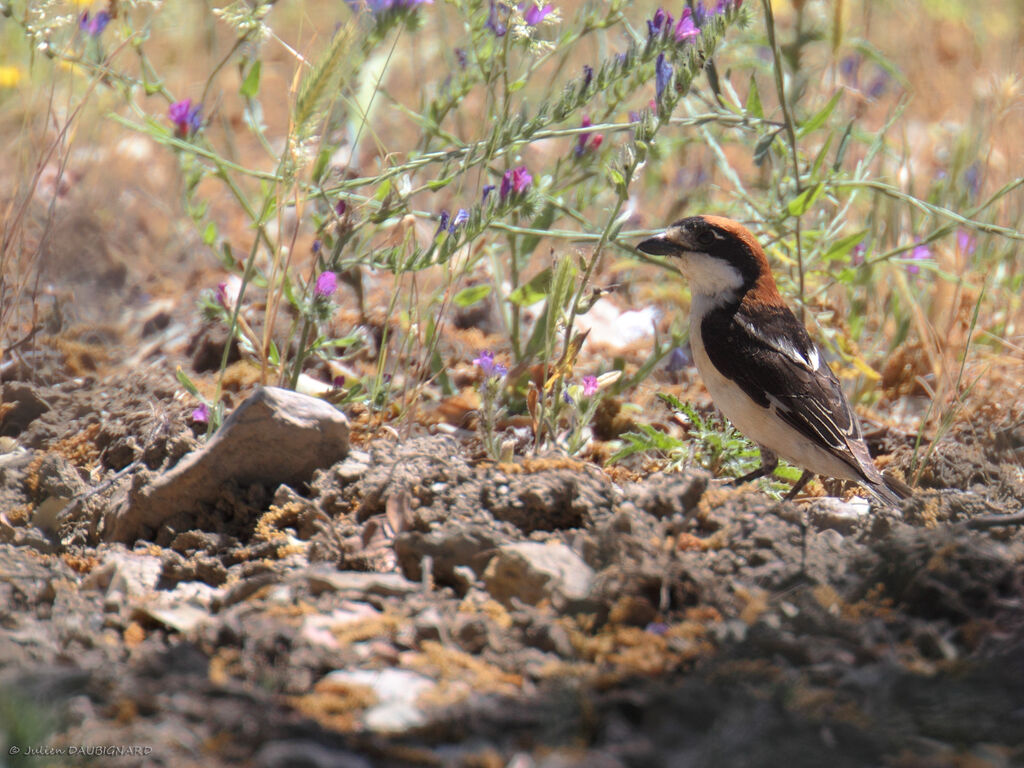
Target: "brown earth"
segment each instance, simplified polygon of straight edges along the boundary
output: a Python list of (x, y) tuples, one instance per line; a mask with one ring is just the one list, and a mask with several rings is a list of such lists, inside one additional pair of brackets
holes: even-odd
[[(132, 549), (102, 542), (102, 522), (125, 487), (145, 483), (201, 443), (170, 366), (159, 362), (133, 374), (4, 383), (6, 453), (0, 457), (0, 586), (3, 594), (0, 670), (11, 746), (133, 745), (152, 748), (147, 755), (98, 757), (103, 765), (656, 766), (791, 765), (1008, 766), (1024, 762), (1024, 554), (1020, 427), (960, 430), (934, 447), (917, 496), (897, 512), (844, 516), (823, 501), (780, 505), (754, 489), (722, 486), (699, 472), (651, 475), (617, 484), (596, 465), (553, 458), (505, 466), (478, 460), (474, 443), (419, 428), (405, 439), (377, 438), (296, 489), (225, 486), (220, 499), (191, 518), (178, 516)], [(516, 541), (556, 544), (580, 557), (594, 577), (585, 595), (567, 594), (541, 580), (533, 592), (503, 581), (496, 558)], [(370, 727), (365, 716), (382, 694), (366, 684), (332, 681), (331, 670), (403, 670), (431, 682), (411, 720)], [(387, 574), (392, 580), (352, 579), (353, 574)], [(906, 463), (910, 449), (903, 447), (891, 464)]]
[[(196, 329), (192, 302), (148, 302), (132, 272), (104, 271), (75, 307), (77, 325), (55, 323), (4, 362), (0, 409), (0, 732), (8, 765), (384, 766), (538, 767), (813, 766), (975, 767), (1024, 765), (1024, 471), (1020, 406), (979, 406), (940, 440), (916, 451), (926, 459), (916, 494), (898, 513), (820, 497), (783, 505), (753, 487), (732, 488), (698, 470), (666, 474), (635, 464), (613, 469), (552, 455), (500, 465), (484, 460), (473, 431), (405, 423), (386, 430), (353, 410), (353, 452), (296, 488), (225, 485), (216, 502), (176, 516), (132, 547), (104, 542), (104, 525), (126, 491), (143, 487), (202, 444), (202, 428), (174, 375), (179, 364), (199, 381), (223, 349), (224, 336)], [(870, 437), (891, 470), (909, 471), (916, 437), (882, 425)], [(228, 396), (235, 405), (253, 383), (240, 374)], [(88, 308), (91, 291), (104, 298), (96, 313)]]

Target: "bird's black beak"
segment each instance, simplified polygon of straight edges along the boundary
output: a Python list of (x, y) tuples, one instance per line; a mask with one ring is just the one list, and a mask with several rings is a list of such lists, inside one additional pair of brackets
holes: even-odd
[(668, 256), (677, 255), (679, 251), (678, 246), (669, 240), (663, 235), (659, 235), (640, 242), (636, 247), (641, 252), (649, 255), (662, 256)]

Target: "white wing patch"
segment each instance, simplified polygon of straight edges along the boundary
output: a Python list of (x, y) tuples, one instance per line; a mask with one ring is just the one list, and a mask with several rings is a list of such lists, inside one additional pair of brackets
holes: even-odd
[(819, 369), (821, 361), (817, 348), (812, 344), (807, 355), (785, 338), (767, 335), (753, 324), (743, 318), (737, 317), (737, 321), (743, 326), (746, 331), (776, 351), (784, 355), (795, 363), (801, 365), (813, 373)]

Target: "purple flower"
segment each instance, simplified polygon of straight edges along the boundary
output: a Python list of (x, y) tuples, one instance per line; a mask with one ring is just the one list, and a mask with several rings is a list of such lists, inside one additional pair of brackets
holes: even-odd
[(583, 65), (583, 85), (584, 89), (588, 88), (592, 81), (594, 72), (593, 68), (589, 65)]
[(858, 71), (860, 64), (860, 57), (857, 53), (845, 57), (841, 60), (839, 66), (841, 74), (852, 86), (856, 87), (858, 78), (857, 77)]
[[(578, 134), (577, 143), (574, 153), (578, 157), (582, 156), (588, 142), (593, 133), (588, 131)], [(582, 119), (580, 126), (586, 128), (591, 126), (592, 122), (589, 116), (585, 114)]]
[(519, 167), (505, 172), (503, 176), (500, 191), (500, 197), (503, 201), (513, 192), (518, 195), (525, 193), (532, 183), (532, 176), (524, 165)]
[(312, 244), (311, 251), (312, 249), (313, 254), (318, 254), (322, 249), (322, 244), (319, 239), (315, 239)]
[(661, 30), (667, 17), (665, 12), (662, 8), (658, 8), (651, 20), (647, 20), (648, 34), (649, 39), (654, 38)]
[(318, 276), (315, 287), (314, 294), (316, 298), (328, 298), (334, 294), (337, 289), (337, 276), (335, 272), (331, 271), (325, 271)]
[(457, 47), (454, 51), (460, 69), (465, 70), (468, 64), (468, 55), (465, 49)]
[(972, 255), (976, 249), (976, 241), (973, 235), (968, 231), (960, 228), (957, 233), (957, 251), (963, 255)]
[(563, 400), (567, 405), (574, 406), (575, 402), (567, 389), (563, 388), (562, 392), (562, 396)]
[(589, 375), (583, 377), (582, 383), (583, 387), (583, 395), (588, 398), (598, 392), (598, 380), (595, 376)]
[(338, 217), (342, 217), (345, 213), (347, 209), (346, 201), (340, 199), (335, 206), (335, 212)]
[(657, 57), (655, 70), (656, 80), (656, 100), (660, 103), (663, 93), (669, 82), (673, 73), (673, 67), (667, 61), (663, 52)]
[(651, 622), (645, 627), (645, 631), (648, 633), (660, 636), (664, 635), (668, 632), (669, 628), (668, 624), (661, 622)]
[(336, 389), (341, 389), (345, 384), (347, 378), (343, 375), (340, 374), (333, 377), (331, 382), (331, 386)]
[(886, 71), (880, 69), (878, 73), (869, 85), (867, 89), (867, 95), (872, 99), (877, 99), (884, 95), (889, 83), (890, 77)]
[(507, 373), (507, 368), (500, 363), (495, 362), (493, 353), (487, 350), (483, 350), (476, 359), (472, 361), (474, 365), (478, 366), (487, 378), (495, 377), (499, 378), (504, 377)]
[(464, 208), (460, 208), (452, 219), (451, 223), (449, 227), (449, 232), (454, 235), (457, 229), (468, 221), (470, 216), (468, 210)]
[[(912, 251), (909, 258), (914, 261), (918, 261), (929, 260), (932, 256), (930, 249), (926, 245), (922, 244), (916, 246)], [(915, 264), (907, 264), (906, 269), (909, 274), (920, 274), (920, 267)]]
[(485, 204), (489, 195), (496, 187), (492, 184), (488, 184), (483, 187), (482, 192), (482, 198), (481, 200), (482, 204)]
[(204, 403), (195, 408), (191, 413), (191, 417), (192, 421), (197, 423), (208, 424), (210, 420), (210, 411), (208, 406)]
[(110, 14), (104, 10), (91, 17), (88, 11), (82, 13), (79, 20), (79, 28), (90, 36), (94, 38), (98, 37), (104, 30), (111, 20)]
[(535, 26), (554, 11), (554, 6), (548, 4), (541, 7), (537, 5), (531, 0), (526, 0), (529, 7), (524, 14), (524, 19), (528, 25)]
[(692, 365), (692, 359), (689, 353), (682, 347), (677, 346), (673, 348), (669, 355), (668, 362), (665, 369), (670, 373), (677, 373)]
[[(499, 3), (495, 0), (490, 0), (490, 7), (488, 19), (485, 26), (492, 30), (496, 37), (501, 37), (505, 35), (507, 31), (507, 26), (499, 16)], [(507, 19), (508, 11), (507, 6), (501, 3), (501, 7)]]
[(434, 0), (346, 0), (346, 3), (352, 8), (353, 12), (357, 12), (365, 8), (375, 15), (381, 14), (393, 9), (410, 9), (422, 4), (432, 4)]
[(443, 210), (440, 215), (439, 223), (439, 227), (435, 233), (435, 238), (448, 228), (450, 218), (450, 214), (447, 210)]
[(695, 25), (692, 17), (692, 13), (690, 7), (685, 7), (675, 28), (674, 36), (677, 43), (681, 43), (696, 37), (701, 33)]
[(968, 186), (968, 189), (972, 197), (976, 197), (980, 190), (980, 185), (981, 181), (978, 163), (974, 161), (964, 172), (964, 180)]
[(202, 126), (201, 105), (193, 105), (190, 97), (170, 104), (168, 111), (168, 117), (175, 126), (177, 135), (184, 136), (197, 132)]

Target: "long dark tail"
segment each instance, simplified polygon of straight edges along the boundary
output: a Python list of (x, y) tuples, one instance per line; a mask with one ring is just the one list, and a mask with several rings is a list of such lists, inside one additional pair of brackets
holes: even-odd
[(913, 489), (903, 481), (891, 476), (881, 475), (881, 482), (866, 482), (862, 484), (880, 501), (890, 507), (899, 509), (901, 500), (913, 496)]

